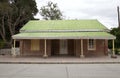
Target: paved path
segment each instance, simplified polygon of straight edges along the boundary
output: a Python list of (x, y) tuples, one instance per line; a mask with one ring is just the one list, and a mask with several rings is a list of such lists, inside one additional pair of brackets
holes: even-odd
[(120, 78), (120, 64), (0, 64), (0, 78)]
[(94, 57), (87, 57), (83, 58), (77, 57), (49, 57), (45, 59), (46, 58), (40, 57), (19, 57), (5, 56), (0, 56), (0, 63), (4, 64), (9, 63), (18, 64), (16, 63), (29, 64), (62, 64), (60, 63), (65, 64), (91, 64), (96, 63), (94, 64), (99, 64), (108, 63), (106, 64), (119, 63), (120, 65), (120, 55), (118, 56), (116, 57), (118, 58), (111, 58), (110, 56), (106, 56)]

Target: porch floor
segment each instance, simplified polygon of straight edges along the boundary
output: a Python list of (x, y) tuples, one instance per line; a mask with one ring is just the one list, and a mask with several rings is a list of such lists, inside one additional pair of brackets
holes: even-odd
[(64, 56), (54, 56), (46, 58), (40, 57), (14, 57), (6, 55), (2, 56), (1, 54), (0, 56), (0, 63), (3, 64), (1, 63), (5, 64), (3, 63), (8, 64), (108, 64), (119, 63), (120, 65), (120, 55), (117, 56), (117, 58), (112, 58), (109, 56), (101, 56), (97, 57), (99, 56), (95, 57), (96, 56), (82, 58), (73, 56), (66, 56), (68, 57)]

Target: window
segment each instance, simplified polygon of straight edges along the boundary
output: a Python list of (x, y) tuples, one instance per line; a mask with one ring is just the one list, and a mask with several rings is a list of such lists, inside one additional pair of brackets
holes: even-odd
[(95, 50), (96, 48), (96, 43), (94, 39), (89, 39), (88, 42), (88, 50)]
[(40, 49), (40, 40), (31, 40), (31, 51), (39, 51)]

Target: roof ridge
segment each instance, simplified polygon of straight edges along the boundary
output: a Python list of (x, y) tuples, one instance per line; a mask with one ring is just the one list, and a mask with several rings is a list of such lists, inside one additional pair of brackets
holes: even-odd
[(109, 30), (105, 30), (95, 29), (80, 29), (82, 30), (78, 29), (80, 30), (22, 30), (19, 32), (31, 32), (29, 33), (34, 32), (109, 32)]

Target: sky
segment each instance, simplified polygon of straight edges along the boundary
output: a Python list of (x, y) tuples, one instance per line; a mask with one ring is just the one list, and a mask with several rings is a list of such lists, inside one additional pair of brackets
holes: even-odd
[[(52, 1), (53, 3), (57, 3), (58, 6), (62, 13), (64, 17), (64, 19), (96, 19), (102, 23), (104, 25), (110, 29), (118, 26), (118, 22), (117, 18), (118, 20), (117, 13), (117, 6), (120, 6), (120, 0), (40, 0), (36, 0), (38, 10), (40, 10), (41, 7), (47, 5), (47, 3), (48, 1)], [(41, 17), (39, 13), (34, 17), (39, 19), (42, 20), (42, 15)]]

